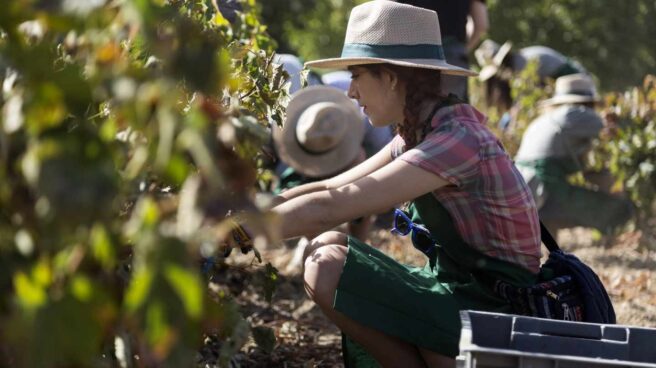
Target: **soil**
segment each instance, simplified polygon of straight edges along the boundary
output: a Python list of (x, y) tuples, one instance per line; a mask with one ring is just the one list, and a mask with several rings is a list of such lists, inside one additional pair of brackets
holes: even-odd
[[(246, 281), (237, 298), (248, 320), (255, 326), (266, 326), (272, 328), (276, 337), (276, 345), (271, 353), (265, 353), (250, 341), (235, 358), (235, 362), (244, 367), (343, 367), (341, 352), (341, 333), (322, 314), (318, 307), (308, 299), (304, 292), (300, 265), (293, 262), (294, 248), (289, 247), (261, 250), (262, 257), (265, 262), (270, 262), (281, 272), (271, 305), (263, 300), (262, 293)], [(558, 241), (563, 249), (576, 255), (595, 270), (606, 287), (615, 307), (618, 324), (656, 328), (656, 246), (645, 245), (646, 239), (639, 231), (628, 232), (611, 239), (597, 237), (593, 231), (577, 228), (570, 230), (563, 230), (558, 233)], [(370, 244), (376, 244), (386, 253), (401, 262), (423, 266), (424, 256), (413, 248), (407, 239), (390, 234), (388, 230), (377, 230), (371, 233)], [(246, 264), (253, 261), (252, 255), (241, 255), (230, 260), (236, 264)], [(249, 269), (241, 267), (234, 271), (243, 273), (240, 277), (244, 279), (251, 277)], [(652, 244), (654, 239), (647, 239)]]

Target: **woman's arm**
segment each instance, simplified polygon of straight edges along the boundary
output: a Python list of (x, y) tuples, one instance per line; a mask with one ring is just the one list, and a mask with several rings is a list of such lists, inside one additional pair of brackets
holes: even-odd
[(486, 4), (484, 2), (477, 0), (472, 0), (471, 3), (469, 16), (470, 22), (468, 22), (467, 29), (468, 38), (467, 43), (467, 50), (471, 50), (477, 46), (481, 38), (487, 31), (489, 27), (488, 13)]
[(396, 160), (367, 175), (361, 177), (351, 183), (345, 183), (335, 188), (322, 190), (298, 196), (274, 208), (273, 212), (279, 215), (280, 220), (279, 225), (280, 234), (283, 239), (304, 235), (313, 236), (349, 220), (366, 215), (383, 211), (396, 205), (413, 199), (448, 184), (446, 180), (434, 174), (400, 160)]
[(391, 161), (391, 149), (389, 143), (373, 156), (356, 166), (335, 177), (316, 182), (306, 184), (295, 187), (283, 192), (274, 199), (274, 204), (280, 204), (297, 197), (318, 191), (337, 188), (347, 183), (352, 182), (373, 172)]

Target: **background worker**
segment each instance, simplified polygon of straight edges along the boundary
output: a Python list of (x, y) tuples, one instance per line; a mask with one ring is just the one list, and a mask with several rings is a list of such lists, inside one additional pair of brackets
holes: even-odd
[(479, 74), (479, 80), (485, 83), (486, 95), (486, 102), (488, 106), (495, 106), (502, 111), (509, 111), (513, 105), (510, 86), (510, 80), (525, 68), (528, 62), (532, 60), (538, 60), (538, 76), (543, 84), (549, 78), (553, 79), (570, 74), (583, 73), (587, 74), (586, 70), (577, 62), (565, 56), (554, 49), (544, 46), (531, 46), (512, 51), (512, 42), (507, 42), (501, 45), (489, 39), (482, 42), (474, 53), (481, 70)]
[[(551, 231), (578, 226), (595, 228), (603, 233), (608, 233), (627, 222), (631, 218), (633, 205), (631, 201), (619, 195), (610, 193), (613, 181), (607, 172), (590, 171), (585, 165), (585, 156), (591, 148), (593, 140), (597, 138), (604, 127), (604, 123), (593, 107), (600, 101), (591, 78), (584, 74), (574, 74), (557, 78), (554, 96), (543, 103), (545, 111), (529, 125), (523, 136), (515, 161), (522, 175), (530, 186), (539, 210), (539, 217)], [(569, 184), (568, 177), (576, 173), (582, 173), (589, 181), (592, 188)]]

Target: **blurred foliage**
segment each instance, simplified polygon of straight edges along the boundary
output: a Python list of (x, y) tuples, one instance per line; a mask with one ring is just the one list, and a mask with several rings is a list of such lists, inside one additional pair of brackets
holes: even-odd
[[(554, 80), (541, 81), (537, 72), (539, 64), (536, 60), (528, 61), (526, 68), (515, 75), (510, 81), (511, 95), (515, 105), (507, 112), (508, 116), (502, 116), (505, 112), (496, 106), (488, 106), (485, 101), (485, 84), (474, 78), (470, 79), (470, 102), (481, 110), (488, 118), (490, 129), (499, 137), (507, 152), (513, 157), (517, 152), (524, 132), (528, 126), (541, 112), (538, 106), (541, 101), (552, 96)], [(509, 118), (510, 122), (503, 128), (500, 123), (501, 118)]]
[[(256, 218), (259, 214), (251, 200), (257, 181), (264, 177), (261, 148), (268, 138), (268, 125), (281, 124), (286, 94), (284, 72), (272, 63), (273, 44), (259, 20), (254, 0), (242, 4), (244, 10), (231, 25), (211, 1), (155, 0), (115, 1), (11, 1), (0, 11), (0, 113), (0, 366), (29, 367), (116, 366), (194, 366), (204, 334), (216, 336), (221, 350), (218, 359), (224, 366), (247, 340), (251, 330), (228, 293), (219, 293), (209, 298), (207, 276), (200, 271), (201, 256), (223, 264), (218, 249), (230, 230), (223, 218), (228, 210), (244, 210)], [(262, 291), (270, 301), (277, 273), (270, 265), (262, 266)], [(266, 342), (265, 351), (273, 346), (268, 333), (259, 328), (257, 337)]]
[(488, 0), (490, 24), (489, 37), (500, 43), (509, 40), (513, 42), (515, 48), (537, 45), (548, 46), (580, 62), (589, 71), (600, 78), (601, 89), (606, 90), (621, 90), (641, 83), (643, 77), (648, 73), (652, 73), (656, 62), (656, 24), (653, 20), (656, 16), (656, 2), (649, 0), (636, 0), (607, 3), (594, 0), (565, 0), (557, 1), (539, 0)]
[(347, 22), (351, 10), (354, 6), (366, 2), (366, 0), (267, 0), (260, 3), (262, 10), (263, 23), (267, 24), (269, 33), (277, 42), (279, 46), (276, 52), (283, 53), (291, 53), (299, 56), (304, 60), (310, 60), (327, 57), (335, 57), (341, 54)]
[(640, 87), (633, 87), (622, 93), (610, 93), (605, 96), (605, 107), (603, 113), (608, 123), (606, 130), (595, 147), (591, 156), (592, 165), (608, 167), (636, 205), (638, 210), (637, 216), (638, 224), (642, 229), (654, 218), (656, 199), (656, 76), (648, 75)]

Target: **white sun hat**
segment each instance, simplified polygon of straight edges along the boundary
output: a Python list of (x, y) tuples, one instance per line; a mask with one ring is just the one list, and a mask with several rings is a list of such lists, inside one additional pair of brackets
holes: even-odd
[(448, 64), (445, 59), (441, 38), (438, 17), (435, 11), (387, 0), (373, 0), (357, 6), (353, 8), (350, 14), (343, 48), (341, 57), (306, 62), (305, 65), (311, 67), (343, 69), (355, 65), (387, 63), (407, 67), (422, 68), (439, 70), (445, 74), (472, 76), (478, 75), (473, 71)]
[(540, 106), (550, 106), (571, 103), (576, 103), (599, 102), (600, 98), (597, 93), (593, 80), (589, 75), (582, 73), (578, 73), (559, 77), (556, 81), (554, 95), (553, 97), (542, 102)]
[(287, 107), (286, 118), (282, 128), (274, 125), (272, 129), (273, 138), (275, 147), (281, 160), (300, 173), (307, 176), (316, 178), (330, 176), (341, 172), (352, 164), (360, 153), (364, 134), (364, 117), (354, 102), (345, 95), (343, 91), (333, 87), (323, 86), (311, 86), (300, 90), (293, 94)]
[[(481, 48), (486, 46), (484, 42), (475, 52), (475, 56), (482, 68), (479, 74), (479, 80), (485, 81), (497, 74), (504, 60), (510, 52), (512, 48), (512, 44), (509, 40), (499, 47), (494, 41), (488, 45), (492, 47), (493, 51), (492, 57), (485, 55), (489, 51)], [(494, 49), (494, 44), (496, 44), (498, 48)], [(480, 48), (482, 52), (478, 52)]]
[(482, 67), (491, 63), (494, 56), (499, 50), (501, 45), (493, 40), (489, 39), (485, 39), (474, 51), (474, 56), (479, 66)]

